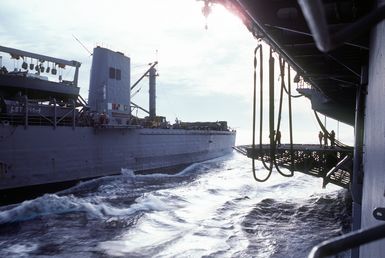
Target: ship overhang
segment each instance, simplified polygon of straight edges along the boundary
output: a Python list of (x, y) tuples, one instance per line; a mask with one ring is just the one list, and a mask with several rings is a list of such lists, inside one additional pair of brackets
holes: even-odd
[[(361, 82), (361, 74), (367, 67), (369, 51), (369, 31), (365, 31), (356, 37), (345, 42), (336, 49), (326, 53), (319, 50), (300, 6), (296, 0), (276, 1), (252, 0), (214, 0), (213, 2), (220, 3), (239, 16), (249, 30), (256, 38), (261, 39), (270, 45), (274, 51), (280, 54), (317, 93), (328, 99), (329, 107), (320, 104), (310, 97), (313, 109), (347, 124), (354, 125), (355, 99), (357, 87)], [(323, 7), (326, 19), (327, 30), (332, 33), (348, 26), (366, 15), (372, 7), (373, 1), (328, 1), (323, 2)]]

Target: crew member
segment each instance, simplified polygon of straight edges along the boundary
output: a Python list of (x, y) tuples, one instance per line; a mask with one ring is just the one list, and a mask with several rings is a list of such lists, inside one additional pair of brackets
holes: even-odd
[(335, 144), (335, 133), (333, 129), (330, 134), (330, 140), (331, 148), (334, 148)]
[(325, 149), (328, 145), (328, 134), (326, 131), (324, 135), (323, 134), (324, 145)]
[(318, 134), (319, 139), (320, 147), (322, 147), (322, 141), (324, 136), (322, 132), (323, 131), (319, 131), (319, 136)]
[(99, 117), (99, 123), (102, 125), (107, 124), (109, 123), (109, 119), (108, 115), (104, 112), (102, 112)]
[(8, 71), (6, 67), (4, 65), (0, 70), (0, 74), (3, 74), (4, 75), (8, 73)]

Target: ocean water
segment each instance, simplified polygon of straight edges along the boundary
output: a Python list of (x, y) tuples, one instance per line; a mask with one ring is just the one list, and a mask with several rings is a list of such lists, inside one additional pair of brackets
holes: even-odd
[[(81, 183), (74, 187), (55, 194), (50, 194), (25, 202), (0, 208), (0, 257), (306, 257), (313, 246), (325, 240), (349, 230), (350, 213), (344, 197), (346, 192), (338, 187), (330, 185), (323, 190), (321, 180), (297, 173), (293, 178), (283, 178), (275, 173), (267, 183), (258, 183), (252, 180), (250, 160), (240, 154), (234, 153), (224, 157), (193, 165), (176, 175), (155, 174), (151, 175), (134, 175), (130, 170), (123, 170), (121, 175), (102, 178)], [(260, 166), (257, 172), (261, 175), (267, 172)]]

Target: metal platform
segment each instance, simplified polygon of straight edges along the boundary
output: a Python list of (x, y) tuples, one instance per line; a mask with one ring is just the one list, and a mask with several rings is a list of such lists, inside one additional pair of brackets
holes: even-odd
[(291, 153), (291, 144), (284, 144), (275, 147), (274, 156), (274, 160), (271, 160), (271, 149), (269, 144), (263, 144), (262, 146), (256, 145), (254, 151), (251, 145), (236, 146), (235, 149), (248, 157), (263, 161), (269, 166), (271, 162), (279, 168), (283, 168), (310, 175), (323, 178), (323, 188), (329, 183), (331, 183), (348, 189), (351, 181), (352, 167), (353, 148), (343, 148), (335, 146), (331, 147), (326, 145), (326, 147), (314, 144), (293, 144), (292, 152), (293, 154), (293, 159)]

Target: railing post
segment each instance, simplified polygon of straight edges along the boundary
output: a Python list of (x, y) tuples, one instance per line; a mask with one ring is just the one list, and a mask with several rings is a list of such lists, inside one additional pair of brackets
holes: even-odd
[(73, 109), (72, 124), (73, 129), (75, 129), (76, 123), (76, 109), (75, 100), (72, 100)]
[(28, 98), (25, 94), (24, 98), (25, 104), (25, 119), (24, 128), (27, 129), (28, 127), (29, 114), (28, 113)]
[(54, 129), (56, 129), (57, 125), (57, 106), (56, 108), (57, 104), (55, 97), (53, 100), (54, 106), (54, 122), (53, 120)]

